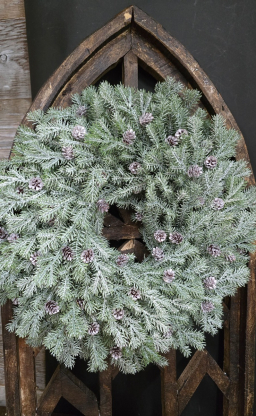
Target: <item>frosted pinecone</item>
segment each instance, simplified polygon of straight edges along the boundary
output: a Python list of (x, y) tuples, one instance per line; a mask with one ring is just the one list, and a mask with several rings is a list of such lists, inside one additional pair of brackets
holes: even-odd
[(86, 249), (88, 250), (84, 250), (81, 255), (81, 258), (84, 263), (91, 263), (93, 261), (94, 257), (94, 253), (92, 249)]
[(169, 270), (165, 270), (164, 273), (163, 280), (167, 283), (172, 283), (173, 279), (174, 281), (175, 275), (175, 271), (171, 270), (173, 269), (167, 269)]
[(236, 256), (232, 254), (230, 254), (226, 256), (226, 260), (230, 262), (235, 262), (236, 260)]
[(208, 253), (214, 257), (217, 257), (221, 255), (221, 251), (219, 247), (213, 244), (211, 244), (207, 249)]
[(120, 359), (122, 357), (122, 353), (121, 349), (117, 346), (115, 346), (110, 349), (110, 353), (113, 359), (114, 358), (116, 360)]
[(101, 199), (97, 201), (97, 205), (98, 209), (101, 213), (108, 212), (109, 208), (109, 204), (103, 199)]
[(32, 255), (31, 253), (30, 259), (30, 263), (31, 261), (32, 265), (36, 266), (39, 255), (40, 257), (40, 253), (41, 252), (38, 251), (34, 252)]
[(64, 260), (71, 261), (73, 260), (74, 256), (74, 254), (72, 250), (69, 246), (67, 246), (63, 248), (62, 251), (63, 256)]
[(127, 254), (121, 254), (117, 257), (116, 264), (120, 267), (121, 267), (125, 266), (128, 262), (129, 259)]
[(76, 113), (78, 116), (82, 116), (86, 114), (87, 110), (87, 106), (83, 105), (81, 105), (77, 108)]
[(117, 320), (121, 320), (124, 316), (124, 310), (122, 309), (114, 309), (113, 314), (114, 318)]
[(170, 325), (168, 329), (164, 334), (164, 338), (170, 338), (171, 337), (173, 333), (173, 329), (171, 325)]
[(216, 167), (217, 165), (217, 158), (214, 156), (208, 156), (205, 161), (204, 164), (208, 169), (212, 169)]
[(156, 261), (160, 261), (163, 260), (164, 256), (164, 253), (162, 249), (158, 247), (154, 248), (153, 247), (152, 254)]
[(8, 234), (6, 230), (2, 227), (0, 227), (0, 241), (4, 241), (6, 238)]
[(167, 236), (164, 230), (158, 230), (154, 233), (154, 237), (156, 241), (161, 242), (165, 241)]
[(62, 147), (62, 153), (63, 157), (67, 160), (72, 160), (74, 157), (73, 149), (72, 146), (65, 146), (67, 147)]
[(12, 234), (8, 235), (7, 240), (11, 243), (17, 241), (19, 237), (19, 235), (15, 233), (10, 233)]
[(14, 298), (12, 301), (13, 306), (18, 306), (19, 304), (18, 298)]
[(84, 308), (84, 300), (80, 298), (75, 300), (77, 301), (76, 302), (77, 304), (80, 308), (81, 309), (83, 310)]
[(139, 121), (142, 126), (145, 126), (153, 121), (154, 117), (153, 117), (152, 113), (144, 113), (141, 117), (140, 115)]
[(76, 125), (72, 130), (72, 134), (73, 138), (77, 139), (75, 140), (80, 140), (84, 138), (86, 134), (86, 131), (85, 127), (80, 125)]
[(136, 136), (135, 132), (131, 129), (127, 130), (123, 135), (123, 143), (128, 144), (126, 145), (130, 145), (133, 144), (134, 140), (135, 140)]
[(130, 170), (132, 174), (137, 174), (139, 170), (141, 167), (140, 163), (136, 162), (134, 162), (129, 165), (129, 170)]
[(185, 135), (189, 134), (187, 133), (189, 132), (185, 129), (178, 129), (175, 134), (175, 137), (180, 138), (180, 136)]
[(94, 335), (98, 334), (100, 329), (100, 325), (96, 322), (94, 322), (90, 324), (88, 330), (88, 334), (90, 335)]
[(24, 193), (24, 189), (22, 187), (18, 187), (16, 190), (17, 194), (21, 195), (22, 194)]
[(51, 315), (55, 314), (59, 312), (59, 307), (57, 303), (58, 302), (52, 301), (51, 300), (47, 302), (45, 306), (45, 309), (48, 314)]
[(179, 142), (179, 138), (171, 135), (169, 136), (165, 139), (165, 142), (169, 144), (171, 146), (177, 146)]
[(219, 210), (220, 210), (224, 207), (225, 203), (223, 200), (224, 199), (219, 198), (215, 198), (212, 204), (213, 208)]
[(139, 212), (136, 212), (135, 215), (136, 220), (138, 221), (142, 221), (143, 217), (143, 214)]
[(204, 285), (206, 289), (212, 290), (216, 288), (217, 281), (216, 281), (215, 277), (211, 276), (207, 277), (204, 281)]
[(203, 169), (197, 165), (193, 165), (191, 166), (190, 166), (187, 172), (188, 176), (191, 177), (197, 178), (203, 173)]
[(131, 297), (135, 300), (141, 299), (141, 294), (139, 290), (135, 288), (132, 288), (130, 291), (130, 293)]
[(37, 177), (30, 179), (29, 184), (29, 188), (33, 190), (38, 191), (42, 189), (44, 185), (43, 186), (43, 182), (41, 178), (40, 177)]
[(183, 241), (183, 236), (178, 232), (172, 232), (174, 233), (170, 233), (169, 238), (172, 243), (179, 244)]
[(215, 308), (213, 303), (210, 301), (204, 301), (203, 303), (202, 301), (201, 308), (204, 313), (210, 312)]

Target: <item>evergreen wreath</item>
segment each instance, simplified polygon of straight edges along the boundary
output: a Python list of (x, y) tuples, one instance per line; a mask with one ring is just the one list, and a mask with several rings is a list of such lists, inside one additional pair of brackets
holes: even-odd
[[(215, 334), (222, 325), (222, 303), (225, 296), (234, 295), (238, 287), (245, 285), (249, 277), (248, 252), (256, 250), (252, 242), (256, 239), (256, 195), (254, 186), (247, 188), (246, 178), (250, 173), (245, 161), (234, 161), (238, 133), (226, 128), (223, 118), (218, 115), (210, 118), (204, 109), (198, 108), (200, 94), (169, 78), (164, 82), (156, 84), (154, 94), (118, 85), (114, 87), (104, 81), (98, 88), (88, 87), (79, 95), (75, 95), (71, 106), (63, 109), (51, 108), (45, 113), (39, 110), (29, 114), (28, 119), (34, 123), (34, 130), (22, 125), (18, 130), (11, 160), (1, 161), (0, 168), (0, 260), (0, 300), (3, 305), (8, 298), (13, 301), (14, 316), (7, 328), (25, 339), (30, 346), (44, 346), (61, 362), (72, 368), (76, 355), (88, 360), (88, 369), (92, 371), (105, 370), (109, 361), (125, 373), (135, 373), (152, 362), (162, 366), (167, 362), (162, 354), (173, 348), (188, 356), (193, 348), (201, 350), (205, 345), (205, 332)], [(132, 254), (120, 254), (102, 235), (104, 215), (112, 205), (134, 209), (133, 221), (139, 221), (141, 234), (149, 254), (140, 264)]]

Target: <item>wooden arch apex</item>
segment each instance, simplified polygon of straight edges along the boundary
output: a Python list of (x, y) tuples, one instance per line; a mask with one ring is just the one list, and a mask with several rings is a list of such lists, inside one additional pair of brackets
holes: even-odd
[[(72, 95), (79, 92), (87, 86), (95, 83), (107, 72), (121, 61), (123, 62), (123, 81), (125, 85), (138, 87), (138, 65), (142, 66), (158, 80), (163, 80), (170, 75), (185, 85), (200, 90), (202, 94), (202, 103), (210, 114), (221, 114), (225, 118), (227, 126), (236, 129), (241, 137), (237, 147), (237, 159), (245, 159), (250, 166), (249, 156), (244, 139), (229, 109), (211, 81), (183, 45), (169, 34), (161, 25), (135, 6), (131, 6), (120, 13), (112, 20), (81, 43), (58, 68), (41, 89), (34, 100), (29, 111), (40, 109), (46, 111), (50, 106), (64, 107), (70, 104)], [(222, 369), (207, 351), (197, 351), (178, 379), (176, 373), (176, 356), (174, 350), (168, 354), (169, 366), (162, 370), (162, 398), (163, 416), (177, 416), (181, 414), (205, 375), (208, 374), (224, 395), (223, 416), (251, 416), (253, 411), (254, 393), (255, 327), (255, 302), (256, 296), (255, 273), (255, 254), (250, 260), (251, 279), (246, 289), (241, 289), (231, 300), (230, 305), (224, 305), (224, 363)], [(16, 341), (15, 335), (7, 332), (5, 326), (12, 314), (12, 305), (9, 301), (2, 309), (4, 346), (6, 359), (5, 364), (8, 416), (17, 416), (22, 413), (28, 416), (34, 416), (36, 407), (35, 386), (33, 363), (33, 350), (27, 346), (23, 340)], [(92, 408), (96, 413), (94, 399), (73, 376), (63, 370), (58, 369), (44, 393), (37, 409), (38, 416), (50, 416), (60, 395), (65, 396), (70, 392), (59, 386), (60, 380), (71, 383), (76, 407), (82, 409), (82, 414), (88, 412), (80, 402), (80, 392), (82, 388), (84, 397), (92, 401)], [(137, 255), (142, 250), (137, 227), (132, 223), (127, 212), (119, 212), (122, 220), (106, 215), (103, 233), (110, 240), (128, 240), (119, 249), (123, 252), (133, 252)], [(100, 416), (112, 416), (111, 380), (116, 376), (111, 367), (100, 374)], [(248, 179), (248, 184), (255, 184), (253, 173)], [(23, 124), (30, 125), (25, 116)]]

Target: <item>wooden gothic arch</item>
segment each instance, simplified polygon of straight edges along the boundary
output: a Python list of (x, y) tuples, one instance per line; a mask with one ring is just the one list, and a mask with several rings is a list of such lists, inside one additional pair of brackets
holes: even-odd
[[(202, 90), (202, 104), (210, 114), (220, 113), (224, 116), (227, 126), (237, 129), (241, 137), (237, 149), (237, 158), (246, 160), (250, 164), (249, 158), (244, 139), (232, 115), (219, 93), (199, 65), (184, 47), (151, 18), (135, 6), (131, 6), (119, 14), (110, 22), (81, 43), (48, 80), (39, 92), (29, 111), (37, 109), (47, 110), (50, 105), (64, 107), (70, 104), (71, 95), (96, 82), (119, 62), (123, 61), (123, 84), (138, 88), (138, 69), (139, 65), (160, 81), (170, 75), (187, 86)], [(223, 416), (248, 416), (253, 414), (254, 389), (255, 329), (255, 256), (250, 257), (251, 279), (246, 289), (242, 289), (224, 304), (224, 360), (222, 369), (207, 351), (196, 352), (178, 379), (176, 373), (176, 351), (168, 353), (169, 366), (161, 371), (162, 388), (162, 416), (177, 416), (181, 414), (205, 375), (209, 375), (223, 394)], [(69, 371), (60, 366), (56, 369), (38, 404), (36, 400), (34, 360), (37, 351), (27, 346), (24, 341), (7, 332), (5, 326), (12, 316), (12, 305), (9, 301), (2, 309), (7, 406), (7, 416), (16, 416), (20, 415), (33, 416), (37, 414), (42, 416), (51, 415), (60, 397), (64, 397), (85, 415), (97, 416), (98, 412), (98, 404), (93, 393)], [(137, 226), (130, 222), (128, 213), (123, 210), (120, 214), (123, 221), (110, 215), (106, 217), (104, 235), (111, 240), (128, 240), (119, 249), (124, 252), (134, 252), (138, 257), (142, 250), (139, 241), (135, 240), (140, 236)], [(100, 399), (99, 407), (101, 416), (112, 416), (111, 382), (117, 373), (110, 367), (99, 375)], [(252, 174), (248, 179), (248, 185), (256, 184)], [(22, 124), (30, 125), (25, 117)]]

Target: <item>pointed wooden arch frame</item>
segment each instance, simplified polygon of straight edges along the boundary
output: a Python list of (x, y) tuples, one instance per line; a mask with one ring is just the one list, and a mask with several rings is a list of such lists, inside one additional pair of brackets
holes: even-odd
[[(188, 51), (159, 24), (134, 5), (119, 14), (111, 21), (80, 44), (55, 72), (41, 89), (31, 105), (29, 112), (38, 109), (47, 110), (50, 106), (65, 107), (71, 103), (71, 95), (96, 82), (119, 62), (123, 61), (123, 83), (138, 88), (138, 65), (140, 65), (158, 80), (163, 80), (170, 75), (190, 88), (198, 88), (202, 93), (202, 104), (210, 114), (222, 114), (226, 121), (226, 125), (237, 130), (241, 138), (237, 147), (237, 159), (245, 159), (250, 166), (249, 156), (243, 136), (227, 106), (213, 84)], [(256, 287), (255, 282), (255, 254), (250, 259), (251, 279), (247, 287), (242, 289), (224, 305), (224, 361), (222, 370), (207, 351), (196, 352), (179, 378), (176, 375), (176, 353), (172, 350), (168, 355), (169, 367), (162, 369), (162, 400), (163, 416), (177, 416), (181, 414), (206, 373), (211, 377), (224, 395), (223, 416), (252, 416), (254, 399), (255, 326)], [(48, 403), (52, 394), (55, 399), (65, 391), (64, 381), (69, 381), (72, 391), (77, 392), (87, 400), (91, 397), (91, 415), (98, 413), (94, 395), (71, 374), (65, 370), (59, 368), (46, 388), (40, 402), (36, 404), (34, 360), (36, 352), (26, 345), (24, 341), (7, 332), (5, 326), (12, 316), (12, 305), (8, 301), (2, 310), (7, 406), (8, 416), (15, 416), (19, 415), (34, 416), (37, 408), (37, 414), (43, 416), (50, 415), (54, 407)], [(116, 219), (106, 218), (106, 225), (111, 227), (104, 230), (105, 237), (118, 239), (125, 238), (129, 240), (121, 250), (125, 252), (140, 250), (138, 240), (138, 229), (128, 221), (124, 212), (123, 223)], [(99, 374), (100, 390), (100, 416), (111, 416), (112, 412), (111, 382), (116, 374), (110, 366), (106, 371)], [(84, 415), (88, 414), (76, 393), (70, 399), (72, 404), (81, 410)], [(248, 179), (248, 185), (256, 185), (253, 173)], [(22, 123), (29, 125), (25, 117)]]

